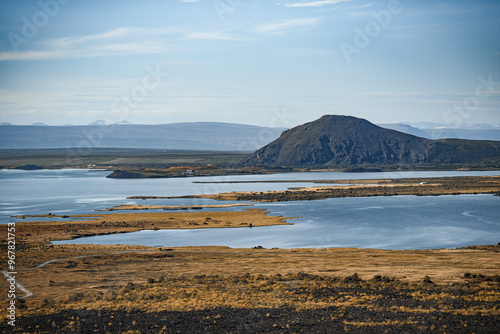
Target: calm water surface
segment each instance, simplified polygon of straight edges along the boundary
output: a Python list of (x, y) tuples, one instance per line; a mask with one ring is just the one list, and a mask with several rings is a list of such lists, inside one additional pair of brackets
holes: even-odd
[[(290, 220), (295, 225), (250, 228), (150, 231), (92, 237), (55, 243), (131, 244), (159, 246), (220, 245), (234, 247), (251, 247), (259, 245), (269, 248), (320, 247), (353, 247), (394, 249), (458, 247), (473, 244), (491, 244), (500, 242), (500, 197), (488, 195), (463, 195), (426, 197), (408, 196), (328, 199), (324, 200), (269, 203), (258, 203), (255, 207), (268, 209), (271, 214), (303, 218)], [(252, 191), (278, 190), (301, 186), (310, 186), (311, 182), (293, 183), (197, 184), (192, 181), (236, 181), (358, 179), (408, 177), (426, 177), (480, 175), (500, 175), (500, 172), (401, 172), (379, 173), (341, 173), (331, 172), (219, 177), (122, 180), (104, 178), (110, 172), (98, 171), (73, 170), (12, 171), (0, 170), (0, 221), (4, 223), (17, 220), (9, 216), (24, 214), (83, 214), (121, 204), (178, 205), (192, 205), (233, 203), (196, 199), (185, 199), (129, 200), (126, 196), (143, 195), (171, 196), (243, 190)]]

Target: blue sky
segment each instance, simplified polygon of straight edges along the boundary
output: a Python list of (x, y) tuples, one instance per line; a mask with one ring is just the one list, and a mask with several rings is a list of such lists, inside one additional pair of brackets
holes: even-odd
[(500, 123), (500, 1), (430, 0), (400, 0), (380, 1), (358, 0), (179, 0), (113, 1), (85, 0), (2, 0), (0, 7), (0, 121), (21, 124), (40, 122), (51, 124), (86, 124), (98, 119), (116, 122), (125, 119), (133, 123), (154, 124), (201, 121), (227, 122), (289, 127), (316, 119), (325, 114), (353, 115), (379, 123), (408, 122), (436, 122), (454, 126), (459, 123)]

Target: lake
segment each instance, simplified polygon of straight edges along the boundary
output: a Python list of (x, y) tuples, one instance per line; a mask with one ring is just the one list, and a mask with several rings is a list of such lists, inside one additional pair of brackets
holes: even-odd
[[(289, 220), (295, 225), (249, 228), (145, 231), (124, 234), (97, 236), (53, 243), (131, 244), (168, 247), (198, 245), (218, 245), (247, 248), (256, 246), (286, 248), (309, 247), (319, 248), (332, 247), (345, 247), (401, 249), (451, 248), (475, 244), (495, 244), (500, 242), (500, 197), (489, 195), (461, 195), (457, 196), (407, 196), (352, 198), (336, 198), (313, 201), (255, 203), (254, 208), (266, 208), (270, 214), (302, 218)], [(24, 214), (86, 214), (118, 204), (181, 205), (221, 204), (235, 202), (223, 202), (206, 199), (175, 199), (131, 200), (127, 196), (171, 196), (232, 191), (253, 191), (282, 190), (291, 187), (314, 185), (308, 180), (390, 178), (500, 175), (500, 172), (466, 172), (450, 171), (428, 172), (343, 173), (331, 172), (293, 173), (266, 175), (212, 177), (196, 177), (169, 179), (108, 179), (104, 177), (110, 172), (79, 170), (51, 170), (29, 171), (0, 170), (1, 189), (0, 200), (0, 223), (17, 220), (9, 216)], [(239, 183), (209, 184), (192, 183), (198, 181), (261, 181), (281, 179), (282, 183)], [(208, 211), (229, 210), (241, 210), (242, 208), (204, 209)], [(284, 182), (287, 180), (304, 180), (304, 183)]]

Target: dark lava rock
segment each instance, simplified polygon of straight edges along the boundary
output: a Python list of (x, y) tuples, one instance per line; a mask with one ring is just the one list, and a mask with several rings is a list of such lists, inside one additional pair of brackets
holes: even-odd
[[(433, 313), (417, 312), (386, 312), (368, 309), (361, 307), (340, 308), (332, 307), (313, 310), (305, 310), (266, 308), (245, 309), (223, 308), (183, 312), (173, 312), (165, 311), (148, 313), (128, 311), (94, 310), (68, 310), (50, 314), (17, 318), (13, 332), (48, 333), (119, 333), (129, 331), (144, 333), (293, 333), (341, 333), (346, 331), (353, 333), (495, 333), (500, 326), (500, 319), (494, 316), (460, 315), (438, 312)], [(0, 326), (0, 330), (7, 330), (7, 325), (4, 321)], [(355, 326), (360, 322), (374, 325)]]
[(20, 170), (41, 170), (45, 168), (43, 167), (31, 164), (27, 164), (27, 165), (15, 167), (15, 169)]
[(379, 172), (383, 172), (383, 170), (376, 168), (366, 168), (360, 167), (358, 168), (353, 168), (345, 169), (341, 172), (350, 173), (366, 173)]
[(116, 170), (111, 173), (111, 174), (106, 177), (109, 178), (128, 179), (132, 179), (143, 178), (143, 175), (139, 173), (125, 171), (123, 170)]

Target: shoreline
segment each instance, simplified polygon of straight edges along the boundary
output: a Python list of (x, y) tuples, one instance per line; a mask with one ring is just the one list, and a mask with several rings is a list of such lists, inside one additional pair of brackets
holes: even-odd
[[(238, 176), (284, 174), (290, 173), (327, 172), (338, 172), (348, 174), (358, 174), (392, 172), (428, 171), (426, 172), (457, 171), (472, 172), (476, 171), (491, 172), (500, 171), (497, 165), (485, 166), (478, 167), (478, 166), (466, 164), (442, 164), (439, 168), (432, 164), (413, 166), (375, 165), (371, 167), (361, 166), (348, 166), (340, 165), (329, 168), (317, 168), (313, 166), (307, 167), (260, 167), (256, 166), (240, 167), (236, 165), (220, 167), (210, 163), (198, 165), (197, 164), (185, 165), (167, 164), (166, 168), (159, 168), (155, 166), (143, 166), (139, 167), (118, 164), (114, 166), (111, 162), (104, 164), (98, 163), (97, 165), (92, 162), (86, 165), (58, 165), (30, 163), (24, 162), (20, 163), (8, 164), (0, 166), (0, 170), (13, 171), (60, 170), (62, 171), (74, 169), (81, 170), (108, 172), (107, 178), (124, 179), (151, 178), (176, 178), (214, 176)], [(217, 183), (233, 183), (232, 181)], [(301, 182), (299, 181), (288, 181), (291, 182)], [(206, 183), (202, 181), (197, 183)], [(185, 172), (190, 169), (189, 173)]]

